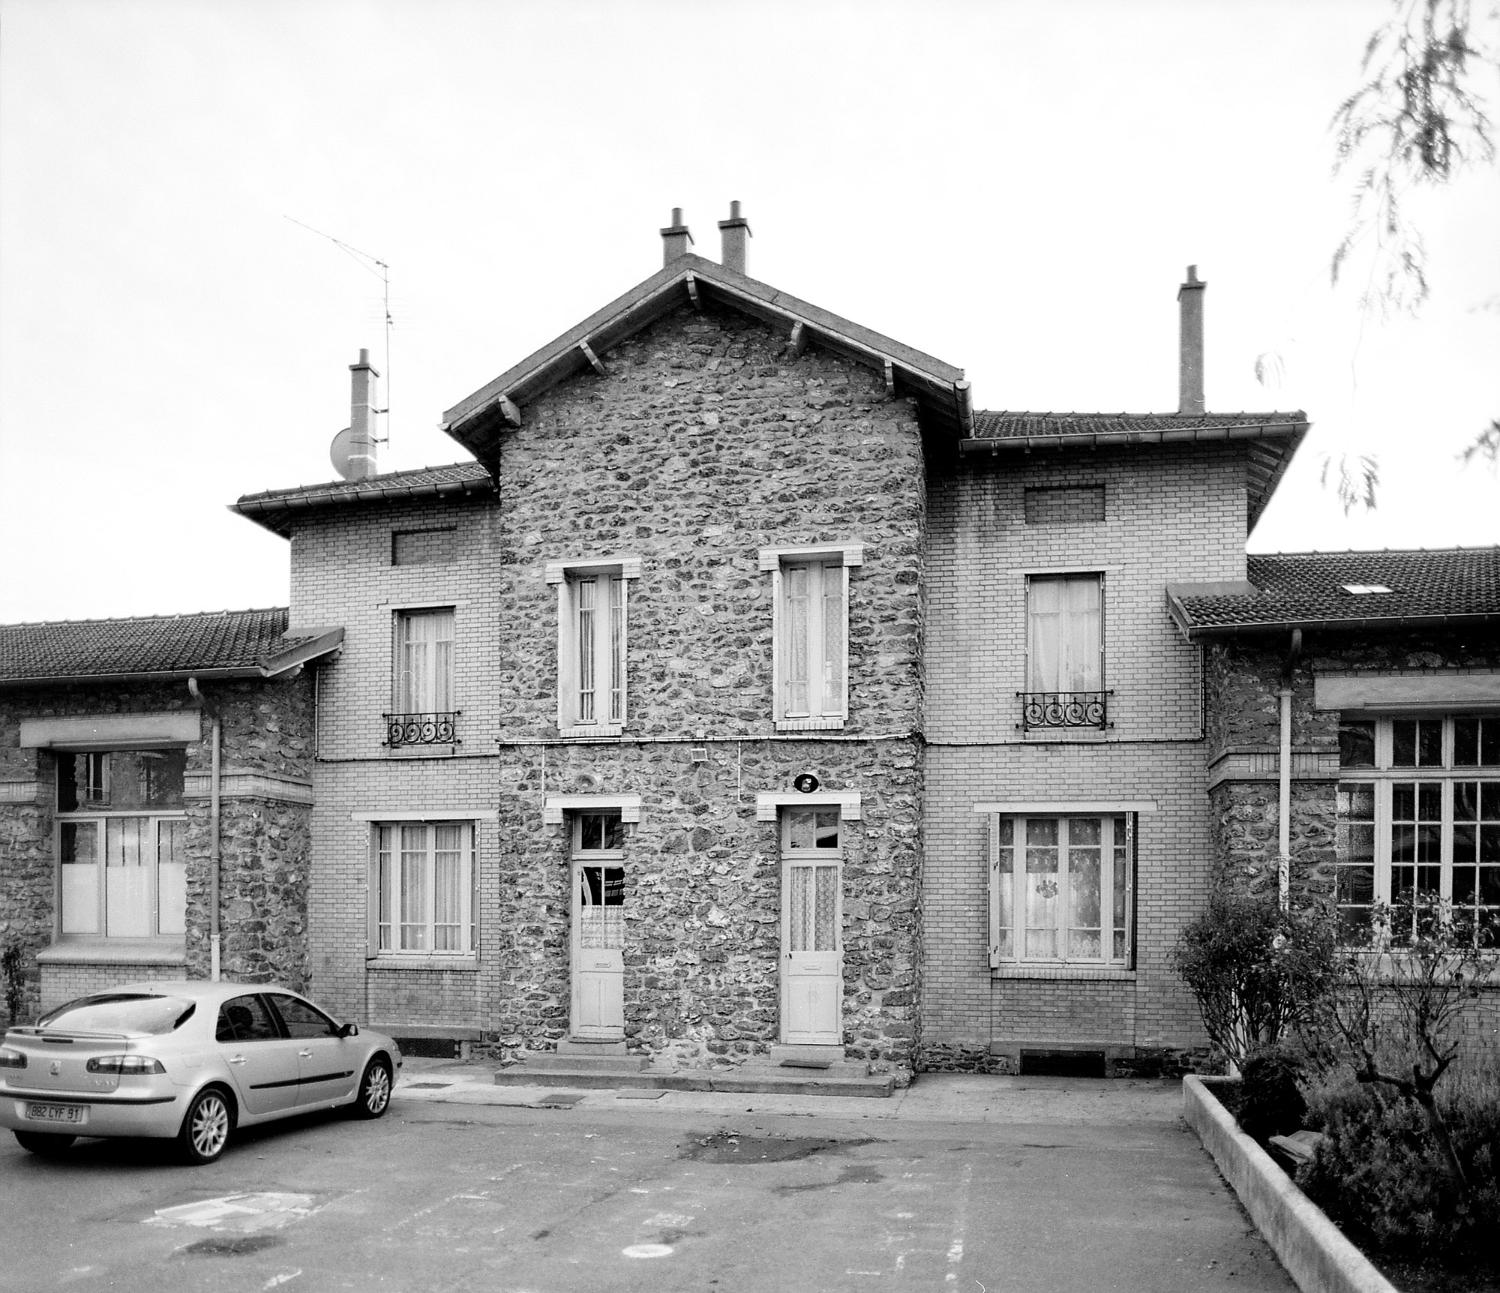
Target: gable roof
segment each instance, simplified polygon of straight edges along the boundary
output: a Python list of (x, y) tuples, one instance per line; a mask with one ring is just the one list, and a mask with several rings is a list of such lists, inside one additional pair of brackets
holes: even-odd
[(399, 499), (464, 495), (491, 495), (496, 491), (490, 473), (477, 461), (388, 473), (359, 480), (343, 480), (307, 486), (265, 491), (240, 497), (230, 508), (278, 534), (288, 535), (296, 514), (321, 508), (360, 505)]
[(1247, 441), (1247, 531), (1253, 529), (1310, 426), (1304, 411), (1294, 412), (1177, 414), (1131, 414), (976, 411), (972, 433), (960, 442), (964, 454), (989, 454), (1046, 449)]
[(131, 618), (0, 625), (0, 688), (87, 683), (274, 677), (338, 648), (343, 639), (341, 628), (287, 634), (288, 609), (264, 609)]
[[(1248, 556), (1248, 583), (1239, 587), (1181, 584), (1167, 586), (1171, 614), (1190, 640), (1293, 629), (1417, 628), (1430, 626), (1500, 622), (1500, 547), (1466, 549), (1270, 554)], [(1349, 592), (1350, 588), (1386, 588), (1389, 592)]]
[(595, 358), (680, 306), (712, 304), (733, 309), (786, 331), (789, 346), (813, 343), (886, 374), (894, 394), (915, 396), (927, 421), (952, 430), (967, 429), (972, 418), (971, 396), (963, 370), (707, 259), (688, 252), (446, 411), (441, 427), (482, 462), (493, 462), (504, 427), (518, 425), (525, 406), (568, 378), (592, 367)]

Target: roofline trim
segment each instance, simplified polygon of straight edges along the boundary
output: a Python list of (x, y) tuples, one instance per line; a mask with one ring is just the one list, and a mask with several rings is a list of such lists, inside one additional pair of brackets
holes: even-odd
[(960, 441), (960, 450), (968, 454), (986, 450), (996, 455), (1003, 449), (1028, 449), (1058, 447), (1102, 447), (1125, 444), (1192, 443), (1216, 443), (1228, 441), (1280, 438), (1300, 435), (1310, 429), (1310, 422), (1304, 421), (1277, 423), (1272, 422), (1227, 426), (1109, 432), (1070, 432), (1042, 435), (966, 438)]
[(1220, 625), (1193, 624), (1185, 608), (1179, 602), (1171, 601), (1170, 608), (1173, 617), (1190, 642), (1216, 637), (1229, 637), (1245, 634), (1281, 632), (1296, 629), (1312, 631), (1441, 626), (1465, 624), (1500, 623), (1500, 612), (1468, 612), (1337, 619), (1332, 618), (1259, 620)]

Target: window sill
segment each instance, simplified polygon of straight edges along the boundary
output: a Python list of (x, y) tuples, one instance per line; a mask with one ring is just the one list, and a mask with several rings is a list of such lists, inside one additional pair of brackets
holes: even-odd
[(779, 718), (775, 720), (775, 727), (778, 732), (788, 732), (834, 730), (842, 730), (845, 726), (847, 719), (843, 716), (792, 718)]
[(365, 958), (367, 969), (377, 971), (408, 971), (473, 972), (478, 970), (478, 957), (474, 954), (446, 955), (400, 954), (382, 954)]
[(1066, 964), (1007, 964), (991, 968), (991, 980), (1077, 980), (1134, 981), (1136, 977), (1136, 970), (1118, 966)]
[(185, 966), (186, 958), (183, 938), (112, 939), (87, 936), (65, 936), (37, 952), (38, 964), (79, 964), (158, 965)]
[(1033, 744), (1084, 744), (1105, 743), (1110, 739), (1107, 730), (1095, 728), (1069, 728), (1061, 727), (1051, 728), (1039, 727), (1037, 728), (1023, 728), (1020, 733), (1024, 743)]
[(457, 754), (457, 744), (414, 744), (387, 748), (387, 758), (394, 759), (450, 758)]
[(559, 726), (558, 733), (560, 739), (618, 739), (624, 735), (624, 724), (591, 724), (589, 725)]

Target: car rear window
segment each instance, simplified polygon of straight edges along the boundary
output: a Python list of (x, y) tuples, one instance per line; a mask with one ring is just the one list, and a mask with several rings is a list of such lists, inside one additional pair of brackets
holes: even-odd
[(167, 995), (147, 994), (108, 994), (82, 998), (68, 1003), (41, 1017), (37, 1026), (48, 1030), (163, 1035), (181, 1026), (195, 1012), (196, 1004), (188, 999)]

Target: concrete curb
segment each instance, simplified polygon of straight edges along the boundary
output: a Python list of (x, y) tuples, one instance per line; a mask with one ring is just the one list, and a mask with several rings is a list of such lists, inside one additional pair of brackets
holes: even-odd
[(1190, 1074), (1183, 1079), (1183, 1111), (1186, 1118), (1272, 1249), (1303, 1293), (1400, 1293), (1311, 1201), (1257, 1143), (1240, 1131), (1233, 1117), (1210, 1092), (1204, 1080)]

